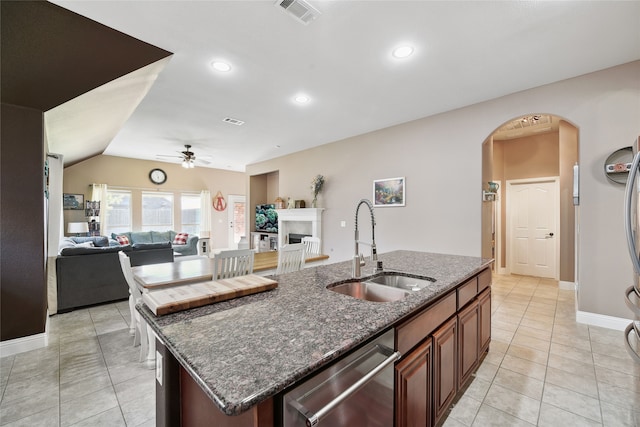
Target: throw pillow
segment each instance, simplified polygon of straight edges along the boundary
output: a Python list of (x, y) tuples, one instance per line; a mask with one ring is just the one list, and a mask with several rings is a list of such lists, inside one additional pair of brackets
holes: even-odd
[(188, 233), (177, 233), (173, 241), (173, 244), (180, 245), (184, 245), (187, 243), (188, 237), (189, 236)]
[(120, 245), (127, 245), (130, 243), (128, 237), (124, 235), (116, 235), (116, 239)]

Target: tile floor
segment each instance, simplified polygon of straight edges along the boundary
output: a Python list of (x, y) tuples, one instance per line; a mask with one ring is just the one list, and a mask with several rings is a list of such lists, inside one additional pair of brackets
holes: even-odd
[[(640, 365), (634, 364), (622, 345), (622, 332), (576, 324), (574, 292), (559, 290), (555, 281), (517, 276), (495, 276), (493, 284), (492, 311), (493, 315), (492, 340), (490, 351), (471, 384), (450, 412), (444, 426), (640, 426)], [(72, 312), (50, 317), (50, 347), (0, 359), (0, 426), (153, 426), (155, 422), (154, 372), (138, 362), (139, 348), (132, 348), (132, 338), (128, 333), (128, 305), (126, 301)]]
[(139, 347), (133, 348), (133, 339), (128, 330), (129, 312), (128, 302), (124, 301), (75, 311), (50, 317), (49, 347), (0, 359), (0, 425), (6, 426), (155, 426), (155, 398), (154, 371), (139, 363)]

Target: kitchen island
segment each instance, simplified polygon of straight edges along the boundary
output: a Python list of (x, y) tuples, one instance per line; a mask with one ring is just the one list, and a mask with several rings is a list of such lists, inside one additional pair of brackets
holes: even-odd
[[(435, 279), (429, 286), (398, 301), (381, 303), (365, 301), (328, 290), (327, 285), (348, 281), (351, 277), (351, 262), (343, 262), (305, 269), (298, 272), (277, 276), (278, 287), (274, 290), (156, 318), (144, 305), (137, 307), (158, 336), (159, 363), (162, 367), (162, 384), (157, 383), (157, 425), (198, 425), (198, 419), (211, 419), (212, 414), (218, 418), (215, 425), (274, 425), (274, 398), (282, 391), (353, 350), (373, 337), (402, 323), (441, 300), (473, 277), (487, 271), (492, 260), (470, 257), (408, 251), (396, 251), (379, 255), (385, 270)], [(363, 270), (363, 276), (373, 275), (373, 268), (370, 262)]]

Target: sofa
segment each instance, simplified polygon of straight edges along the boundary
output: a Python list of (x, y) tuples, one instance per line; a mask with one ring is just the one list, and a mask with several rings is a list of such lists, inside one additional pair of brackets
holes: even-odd
[(170, 243), (142, 243), (130, 245), (110, 245), (109, 239), (104, 235), (94, 237), (81, 237), (65, 238), (61, 241), (59, 254), (56, 259), (57, 313), (65, 312), (82, 307), (109, 302), (127, 299), (129, 295), (129, 288), (122, 272), (118, 254), (119, 250), (125, 252), (130, 258), (132, 266), (136, 266), (174, 261), (173, 249)]
[(112, 233), (110, 240), (110, 245), (127, 244), (145, 244), (166, 242), (170, 243), (176, 255), (198, 255), (198, 245), (199, 237), (194, 234), (178, 233), (169, 229), (169, 231), (150, 231), (134, 232)]

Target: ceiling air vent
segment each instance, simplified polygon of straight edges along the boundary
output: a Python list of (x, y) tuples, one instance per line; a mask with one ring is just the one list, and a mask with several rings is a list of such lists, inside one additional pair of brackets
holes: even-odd
[(288, 13), (296, 19), (306, 25), (317, 18), (320, 14), (320, 12), (304, 0), (276, 0), (275, 5)]
[(245, 122), (240, 120), (228, 117), (224, 118), (223, 121), (227, 123), (232, 124), (239, 126), (243, 125)]

